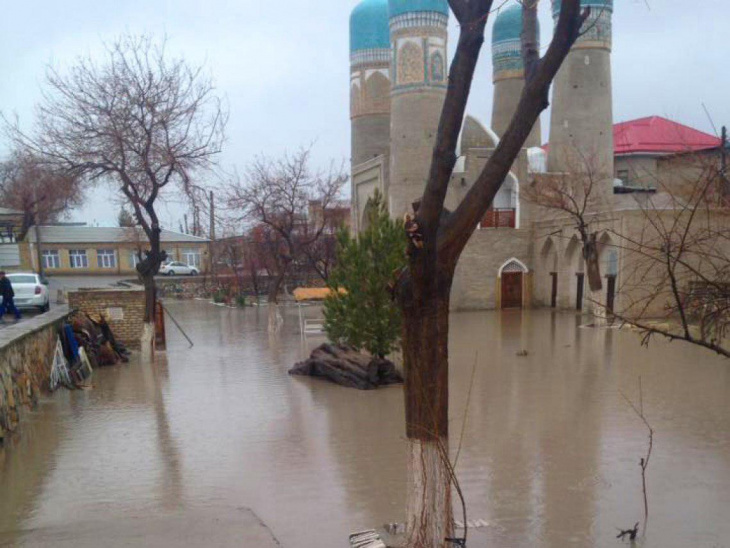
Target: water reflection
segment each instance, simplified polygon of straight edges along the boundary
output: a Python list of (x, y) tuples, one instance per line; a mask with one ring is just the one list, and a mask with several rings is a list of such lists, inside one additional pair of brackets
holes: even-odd
[[(169, 306), (197, 344), (191, 350), (180, 335), (169, 329), (169, 352), (151, 368), (135, 364), (97, 371), (94, 391), (57, 394), (32, 415), (22, 439), (0, 462), (0, 538), (12, 538), (17, 529), (186, 509), (252, 507), (286, 546), (340, 546), (350, 531), (403, 519), (406, 470), (402, 389), (398, 387), (363, 393), (285, 373), (304, 353), (295, 309), (284, 310), (284, 327), (274, 338), (268, 335), (266, 309), (232, 310), (199, 302), (173, 303)], [(730, 538), (730, 525), (724, 515), (730, 495), (730, 369), (723, 360), (685, 345), (654, 343), (649, 350), (641, 348), (635, 333), (580, 328), (581, 317), (551, 312), (463, 313), (451, 317), (451, 453), (455, 455), (463, 431), (458, 468), (471, 519), (486, 519), (492, 525), (469, 536), (474, 546), (616, 546), (615, 528), (631, 526), (642, 514), (638, 459), (646, 451), (646, 431), (618, 392), (637, 398), (637, 379), (641, 375), (645, 409), (657, 433), (649, 476), (651, 519), (645, 546), (713, 546)], [(321, 342), (312, 338), (306, 348)]]

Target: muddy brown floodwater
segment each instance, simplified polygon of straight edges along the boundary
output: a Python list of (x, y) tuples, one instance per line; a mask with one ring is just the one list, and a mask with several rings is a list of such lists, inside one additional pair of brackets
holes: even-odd
[[(192, 350), (170, 325), (168, 351), (153, 368), (133, 364), (96, 371), (94, 391), (59, 393), (45, 400), (26, 423), (22, 437), (0, 457), (0, 538), (13, 542), (17, 531), (186, 510), (193, 513), (249, 507), (267, 524), (285, 548), (342, 548), (348, 532), (403, 520), (405, 464), (403, 401), (401, 387), (361, 392), (286, 374), (287, 368), (304, 354), (295, 309), (284, 310), (285, 323), (279, 337), (268, 337), (266, 311), (225, 309), (200, 302), (175, 302), (168, 305), (197, 343)], [(730, 547), (730, 362), (688, 345), (656, 341), (646, 350), (635, 333), (580, 328), (576, 315), (546, 311), (460, 313), (452, 316), (451, 426), (454, 452), (466, 417), (458, 472), (467, 500), (470, 519), (487, 519), (489, 527), (472, 531), (469, 546), (517, 547), (618, 546), (617, 528), (627, 528), (644, 518), (639, 463), (647, 448), (646, 429), (621, 396), (620, 391), (638, 402), (637, 378), (642, 377), (644, 411), (656, 432), (648, 479), (650, 517), (643, 547)], [(472, 401), (464, 413), (469, 385)]]

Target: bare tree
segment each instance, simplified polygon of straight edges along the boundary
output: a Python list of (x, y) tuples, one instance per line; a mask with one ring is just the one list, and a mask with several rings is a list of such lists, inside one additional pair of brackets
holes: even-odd
[(586, 303), (590, 307), (595, 323), (602, 323), (605, 318), (602, 293), (603, 286), (600, 268), (598, 242), (598, 227), (601, 221), (611, 210), (612, 187), (608, 187), (609, 196), (604, 192), (606, 184), (605, 177), (593, 158), (586, 157), (576, 147), (574, 155), (569, 155), (567, 160), (569, 168), (564, 173), (537, 174), (528, 186), (523, 189), (523, 196), (525, 200), (539, 207), (543, 218), (558, 221), (564, 218), (573, 225), (579, 237), (588, 277), (590, 296)]
[(726, 357), (730, 357), (727, 330), (730, 323), (730, 215), (726, 195), (727, 182), (721, 164), (715, 156), (682, 155), (683, 170), (675, 164), (666, 180), (661, 176), (655, 179), (656, 193), (638, 202), (632, 215), (626, 214), (620, 229), (615, 232), (624, 256), (621, 287), (621, 310), (614, 312), (618, 319), (640, 330), (644, 334), (643, 343), (647, 344), (655, 334), (673, 340), (681, 340), (706, 348)]
[(321, 215), (322, 219), (318, 221), (324, 225), (322, 236), (310, 245), (303, 248), (303, 253), (310, 268), (324, 281), (328, 280), (330, 273), (336, 262), (337, 240), (337, 234), (340, 229), (347, 224), (350, 214), (350, 208), (334, 204), (327, 209), (322, 209), (316, 202), (311, 209), (315, 210), (314, 215)]
[(106, 58), (100, 62), (81, 57), (65, 74), (49, 67), (42, 101), (37, 108), (37, 129), (32, 136), (5, 122), (11, 137), (21, 146), (32, 151), (64, 172), (89, 182), (108, 181), (126, 198), (149, 241), (145, 255), (136, 267), (146, 292), (145, 325), (145, 348), (153, 349), (155, 308), (155, 276), (166, 256), (160, 245), (161, 226), (155, 206), (164, 192), (174, 186), (187, 193), (196, 170), (210, 168), (221, 148), (226, 117), (211, 80), (200, 67), (192, 67), (184, 59), (173, 59), (167, 54), (164, 42), (158, 43), (149, 36), (125, 35), (107, 47)]
[(430, 170), (422, 197), (406, 227), (410, 239), (408, 265), (398, 281), (396, 293), (404, 313), (403, 353), (405, 366), (406, 432), (410, 447), (407, 504), (407, 545), (414, 547), (442, 547), (453, 534), (453, 519), (451, 503), (451, 487), (455, 480), (448, 453), (448, 344), (450, 291), (456, 266), (460, 255), (506, 177), (541, 112), (548, 106), (549, 88), (567, 54), (577, 38), (590, 10), (581, 11), (580, 0), (563, 0), (553, 39), (542, 59), (537, 48), (537, 1), (523, 2), (523, 55), (525, 63), (525, 85), (516, 111), (503, 137), (462, 201), (451, 214), (443, 209), (449, 182), (457, 159), (455, 151), (476, 66), (484, 38), (484, 29), (493, 4), (492, 0), (450, 0), (449, 4), (459, 24), (460, 32), (455, 54), (450, 70), (448, 87), (435, 140)]
[(57, 166), (44, 162), (44, 158), (19, 148), (4, 162), (0, 164), (0, 203), (23, 212), (23, 218), (18, 237), (21, 241), (33, 225), (57, 221), (71, 209), (81, 205), (84, 199), (84, 190), (78, 177), (63, 170), (59, 170)]
[(272, 312), (270, 327), (275, 328), (278, 323), (275, 309), (281, 289), (287, 276), (295, 266), (306, 263), (307, 257), (306, 253), (322, 239), (328, 225), (326, 215), (312, 214), (311, 204), (324, 211), (336, 202), (348, 177), (341, 166), (331, 166), (328, 172), (313, 171), (309, 164), (311, 149), (302, 149), (294, 154), (286, 154), (277, 160), (263, 156), (259, 157), (247, 168), (243, 180), (235, 182), (227, 190), (228, 207), (239, 221), (256, 224), (257, 242), (268, 249), (270, 260), (267, 265), (271, 270), (268, 297)]

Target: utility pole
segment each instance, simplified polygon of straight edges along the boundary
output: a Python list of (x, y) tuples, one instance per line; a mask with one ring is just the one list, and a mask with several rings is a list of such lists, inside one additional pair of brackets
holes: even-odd
[(189, 234), (189, 231), (187, 214), (185, 212), (184, 217), (184, 222), (185, 234)]
[(721, 175), (723, 193), (727, 199), (730, 195), (730, 182), (728, 179), (727, 166), (728, 144), (727, 126), (723, 126), (721, 132), (720, 154), (721, 160), (720, 177)]
[(210, 240), (209, 249), (210, 267), (211, 275), (215, 275), (215, 213), (214, 194), (212, 189), (209, 194), (210, 206)]
[(43, 267), (41, 245), (41, 240), (40, 231), (37, 222), (36, 222), (34, 227), (36, 243), (36, 248), (38, 267), (38, 272), (39, 276), (43, 277)]
[(38, 266), (38, 273), (40, 277), (43, 277), (44, 270), (43, 269), (41, 242), (41, 236), (39, 228), (39, 200), (37, 194), (37, 187), (34, 182), (33, 193), (33, 197), (34, 201), (33, 205), (34, 225), (36, 244), (36, 250)]
[(727, 162), (728, 142), (728, 138), (727, 127), (723, 125), (721, 135), (721, 168), (723, 177), (726, 179), (727, 171)]

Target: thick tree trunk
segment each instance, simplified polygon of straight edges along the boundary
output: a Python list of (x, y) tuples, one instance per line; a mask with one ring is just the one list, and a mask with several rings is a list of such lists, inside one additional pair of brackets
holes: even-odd
[(142, 361), (151, 361), (155, 351), (155, 336), (156, 294), (156, 288), (154, 276), (151, 272), (146, 272), (141, 275), (144, 288), (145, 298), (145, 307), (144, 320), (140, 350)]
[(411, 298), (406, 297), (403, 302), (404, 318), (404, 347), (406, 427), (409, 446), (407, 504), (407, 546), (414, 548), (438, 548), (447, 546), (444, 539), (453, 536), (453, 516), (451, 492), (451, 466), (449, 461), (448, 430), (448, 347), (449, 279), (440, 290), (432, 292), (438, 284), (423, 279), (427, 287), (412, 287)]
[(585, 301), (584, 309), (586, 313), (592, 316), (592, 322), (594, 326), (603, 326), (607, 323), (605, 306), (602, 304), (603, 296), (603, 292), (599, 290), (597, 291), (590, 291), (589, 298)]
[[(484, 29), (492, 4), (492, 0), (450, 0), (449, 4), (459, 23), (461, 33), (449, 74), (449, 84), (437, 131), (429, 173), (421, 200), (414, 205), (415, 219), (406, 218), (405, 228), (409, 240), (409, 264), (397, 286), (398, 297), (404, 313), (403, 345), (404, 349), (406, 426), (410, 448), (407, 502), (407, 547), (416, 548), (450, 548), (445, 539), (453, 536), (453, 515), (450, 486), (456, 481), (448, 454), (448, 332), (449, 295), (455, 267), (461, 253), (503, 182), (540, 114), (548, 105), (549, 88), (591, 9), (580, 12), (580, 0), (563, 0), (553, 39), (544, 56), (540, 60), (535, 37), (524, 37), (527, 44), (526, 83), (517, 110), (498, 146), (454, 212), (446, 213), (443, 207), (456, 160), (456, 148), (476, 65), (484, 38)], [(523, 18), (537, 18), (532, 2), (523, 11)], [(536, 33), (537, 23), (533, 21), (525, 26), (526, 31)]]
[(593, 317), (593, 325), (598, 326), (605, 325), (606, 321), (606, 312), (603, 303), (603, 287), (600, 269), (599, 255), (596, 240), (596, 233), (586, 234), (584, 229), (582, 232), (584, 241), (583, 253), (585, 261), (588, 278), (589, 292), (589, 297), (586, 301), (584, 307), (585, 312), (589, 314)]
[(278, 302), (278, 296), (285, 277), (285, 272), (280, 272), (273, 281), (270, 282), (268, 294), (268, 329), (269, 333), (275, 333), (279, 331), (283, 322), (279, 309)]
[(278, 303), (278, 297), (285, 278), (285, 272), (284, 271), (277, 273), (274, 279), (270, 281), (268, 291), (268, 300), (270, 304), (274, 304)]
[[(153, 361), (155, 346), (156, 287), (154, 276), (158, 273), (161, 263), (167, 258), (167, 254), (160, 249), (160, 235), (161, 231), (157, 223), (154, 210), (150, 204), (146, 209), (150, 217), (154, 220), (153, 227), (145, 230), (149, 240), (150, 249), (136, 267), (140, 279), (144, 287), (145, 299), (145, 307), (141, 345), (141, 356), (143, 361)], [(144, 218), (137, 212), (138, 221)]]
[(280, 329), (283, 323), (283, 319), (280, 312), (278, 304), (270, 301), (268, 305), (268, 329), (269, 333), (277, 333)]

